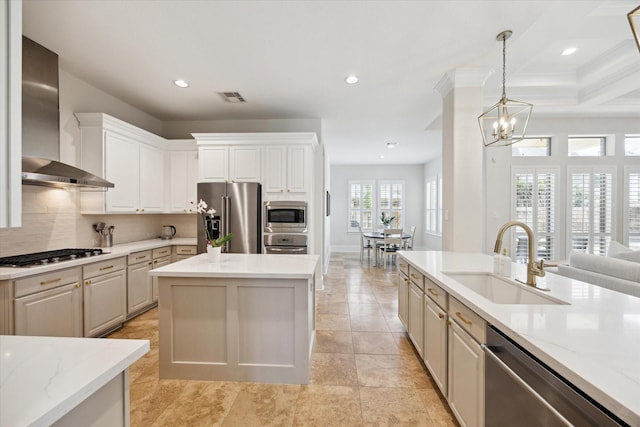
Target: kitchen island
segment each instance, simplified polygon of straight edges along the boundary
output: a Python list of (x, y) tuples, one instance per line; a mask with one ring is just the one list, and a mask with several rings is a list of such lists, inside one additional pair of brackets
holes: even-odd
[(128, 367), (149, 351), (149, 340), (128, 340), (50, 337), (0, 336), (0, 426), (46, 426), (54, 424), (58, 426), (102, 425), (129, 426), (129, 388)]
[[(530, 290), (546, 301), (518, 302), (499, 301), (495, 295), (484, 296), (462, 283), (463, 276), (492, 271), (492, 257), (486, 254), (431, 251), (401, 251), (399, 265), (411, 287), (413, 278), (425, 275), (424, 298), (428, 307), (434, 307), (429, 296), (443, 293), (448, 296), (449, 313), (444, 305), (443, 319), (449, 317), (451, 323), (468, 324), (470, 330), (480, 323), (460, 309), (466, 306), (473, 315), (496, 328), (509, 338), (559, 374), (589, 397), (629, 425), (640, 426), (640, 299), (551, 273), (537, 279), (538, 286), (550, 289), (545, 292)], [(510, 279), (526, 279), (526, 264), (513, 264)], [(469, 417), (473, 425), (483, 425), (482, 396), (478, 413)], [(449, 369), (449, 389), (448, 400), (451, 407), (452, 396), (458, 384), (453, 381)], [(424, 343), (424, 349), (432, 348), (433, 342)], [(482, 336), (484, 329), (480, 329), (475, 337)], [(449, 350), (456, 343), (449, 341)], [(480, 391), (484, 381), (479, 379)]]
[(312, 255), (222, 254), (220, 262), (210, 262), (206, 253), (150, 271), (152, 275), (158, 277), (159, 301), (160, 378), (262, 382), (273, 383), (307, 384), (309, 380), (310, 361), (315, 341), (315, 282), (319, 256)]

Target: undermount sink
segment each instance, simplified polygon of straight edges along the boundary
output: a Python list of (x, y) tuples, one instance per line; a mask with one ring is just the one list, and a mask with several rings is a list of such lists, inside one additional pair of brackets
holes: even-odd
[(481, 296), (497, 304), (553, 304), (566, 305), (569, 303), (541, 293), (542, 291), (536, 290), (524, 284), (486, 272), (443, 272), (443, 274), (476, 293)]

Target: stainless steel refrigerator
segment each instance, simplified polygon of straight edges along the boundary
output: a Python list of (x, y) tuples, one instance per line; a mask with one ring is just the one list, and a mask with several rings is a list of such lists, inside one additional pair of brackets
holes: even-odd
[(257, 183), (197, 183), (197, 190), (198, 201), (204, 200), (209, 208), (213, 208), (216, 212), (213, 217), (207, 218), (205, 222), (200, 214), (197, 223), (198, 253), (206, 253), (206, 240), (205, 225), (214, 238), (232, 233), (233, 237), (223, 248), (222, 252), (233, 253), (262, 253), (262, 215), (261, 184)]

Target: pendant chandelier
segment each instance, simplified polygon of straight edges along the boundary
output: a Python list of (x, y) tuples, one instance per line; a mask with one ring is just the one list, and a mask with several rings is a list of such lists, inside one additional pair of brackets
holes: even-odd
[(502, 95), (500, 101), (494, 105), (478, 117), (484, 145), (486, 147), (495, 147), (508, 146), (522, 140), (525, 136), (526, 130), (533, 106), (529, 103), (508, 99), (506, 96), (506, 40), (512, 35), (512, 31), (507, 30), (502, 32), (495, 37), (504, 44), (502, 52), (503, 60), (502, 87)]
[(628, 18), (635, 40), (639, 50), (640, 50), (640, 6), (627, 14)]

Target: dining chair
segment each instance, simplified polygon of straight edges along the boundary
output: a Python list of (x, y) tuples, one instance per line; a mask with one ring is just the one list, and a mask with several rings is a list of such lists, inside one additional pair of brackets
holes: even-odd
[(366, 239), (363, 234), (360, 224), (358, 224), (358, 229), (360, 236), (360, 261), (362, 264), (364, 257), (364, 251), (367, 250), (368, 258), (370, 261), (370, 253), (373, 248), (369, 239)]
[(399, 229), (387, 229), (383, 230), (383, 243), (380, 249), (383, 260), (386, 266), (390, 257), (393, 256), (394, 258), (394, 264), (396, 252), (402, 247), (402, 237), (403, 229), (401, 228)]
[(411, 226), (410, 229), (410, 238), (408, 239), (404, 239), (403, 242), (403, 249), (413, 249), (414, 239), (416, 228), (416, 226)]

